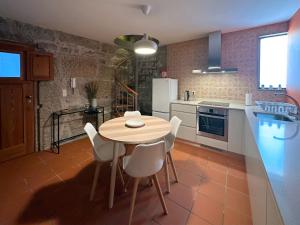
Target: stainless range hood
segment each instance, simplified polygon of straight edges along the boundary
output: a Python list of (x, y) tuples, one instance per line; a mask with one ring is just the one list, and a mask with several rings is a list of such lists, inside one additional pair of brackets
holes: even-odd
[(222, 68), (221, 65), (221, 31), (217, 31), (209, 34), (209, 38), (208, 55), (208, 67), (206, 68), (198, 68), (193, 70), (192, 73), (204, 74), (213, 73), (218, 73), (216, 74), (223, 73), (235, 73), (239, 70), (236, 68)]

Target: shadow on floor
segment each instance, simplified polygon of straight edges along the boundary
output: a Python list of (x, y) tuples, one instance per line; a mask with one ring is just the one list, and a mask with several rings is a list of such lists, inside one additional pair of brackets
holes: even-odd
[[(77, 172), (78, 173), (74, 178), (47, 186), (35, 192), (32, 196), (28, 204), (18, 219), (18, 223), (25, 224), (39, 223), (44, 221), (53, 220), (57, 221), (61, 224), (98, 224), (108, 211), (107, 206), (106, 207), (108, 192), (107, 185), (103, 185), (109, 180), (109, 164), (104, 164), (101, 168), (95, 201), (91, 202), (88, 200), (89, 198), (90, 187), (94, 170), (94, 162)], [(120, 190), (117, 188), (116, 192), (120, 194)], [(119, 183), (117, 187), (120, 187)]]
[[(91, 225), (95, 224), (108, 225), (120, 225), (127, 224), (128, 219), (131, 194), (132, 188), (129, 186), (127, 194), (123, 192), (121, 183), (118, 178), (116, 184), (115, 205), (110, 211), (107, 206), (108, 202), (109, 189), (110, 169), (109, 164), (103, 164), (100, 171), (99, 179), (94, 201), (89, 201), (89, 194), (95, 167), (95, 163), (91, 163), (82, 169), (71, 179), (50, 185), (40, 189), (34, 193), (17, 220), (18, 224), (43, 224), (47, 221), (51, 221), (50, 224), (71, 225)], [(136, 201), (136, 205), (133, 220), (133, 224), (145, 225), (158, 224), (161, 219), (166, 220), (173, 217), (178, 212), (172, 211), (172, 205), (166, 202), (170, 212), (168, 216), (163, 216), (158, 197), (154, 187), (150, 188), (144, 186), (140, 186)], [(165, 178), (162, 170), (159, 175), (159, 179), (163, 190), (165, 190)], [(179, 169), (185, 165), (185, 161), (176, 160), (176, 165)], [(185, 193), (185, 198), (192, 198), (193, 194), (192, 189)], [(170, 168), (170, 175), (173, 180), (172, 170)], [(170, 187), (176, 189), (176, 183)], [(193, 168), (197, 169), (196, 163)], [(177, 195), (174, 200), (177, 201)], [(168, 194), (164, 197), (168, 198)], [(169, 198), (173, 200), (171, 196)]]

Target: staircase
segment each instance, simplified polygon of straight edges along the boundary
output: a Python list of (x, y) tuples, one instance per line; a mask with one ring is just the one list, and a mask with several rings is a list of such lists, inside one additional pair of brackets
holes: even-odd
[(119, 80), (119, 79), (115, 77), (115, 100), (112, 106), (112, 116), (115, 117), (119, 117), (124, 115), (125, 111), (133, 111), (137, 110), (137, 99), (138, 93), (132, 89), (127, 85)]

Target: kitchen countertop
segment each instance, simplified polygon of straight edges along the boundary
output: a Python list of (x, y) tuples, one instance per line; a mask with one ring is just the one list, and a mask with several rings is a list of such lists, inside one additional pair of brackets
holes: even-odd
[(300, 190), (299, 192), (300, 183), (300, 121), (288, 122), (284, 121), (270, 120), (255, 117), (254, 112), (264, 112), (262, 109), (256, 106), (245, 106), (243, 102), (220, 99), (210, 99), (205, 98), (190, 101), (176, 100), (170, 103), (193, 105), (203, 105), (198, 102), (205, 101), (215, 101), (230, 104), (228, 108), (231, 109), (245, 110), (246, 118), (248, 121), (262, 161), (266, 175), (270, 185), (278, 207), (285, 225), (294, 225), (299, 224), (300, 218)]
[(254, 117), (253, 111), (262, 111), (257, 107), (253, 106), (245, 107), (246, 118), (249, 122), (250, 127), (262, 160), (266, 174), (272, 189), (277, 204), (285, 225), (294, 225), (299, 224), (300, 218), (300, 193), (299, 189), (300, 183), (300, 138), (299, 127), (300, 123), (299, 121), (291, 122), (268, 120)]
[[(243, 110), (245, 109), (245, 105), (244, 102), (240, 101), (236, 101), (223, 99), (218, 99), (206, 98), (202, 98), (200, 99), (187, 101), (181, 100), (175, 100), (170, 103), (174, 103), (178, 104), (197, 105), (195, 106), (200, 105), (207, 106), (203, 104), (199, 104), (199, 102), (203, 101), (220, 102), (225, 103), (229, 103), (229, 107), (227, 108), (232, 109)], [(225, 107), (215, 106), (214, 107), (224, 108)]]

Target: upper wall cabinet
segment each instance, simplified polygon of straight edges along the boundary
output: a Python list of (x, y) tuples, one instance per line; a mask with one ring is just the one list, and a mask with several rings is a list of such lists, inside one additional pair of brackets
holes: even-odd
[(29, 55), (28, 60), (28, 73), (27, 80), (36, 80), (34, 81), (42, 80), (44, 81), (49, 80), (53, 80), (53, 55), (49, 53), (30, 52), (28, 55)]

